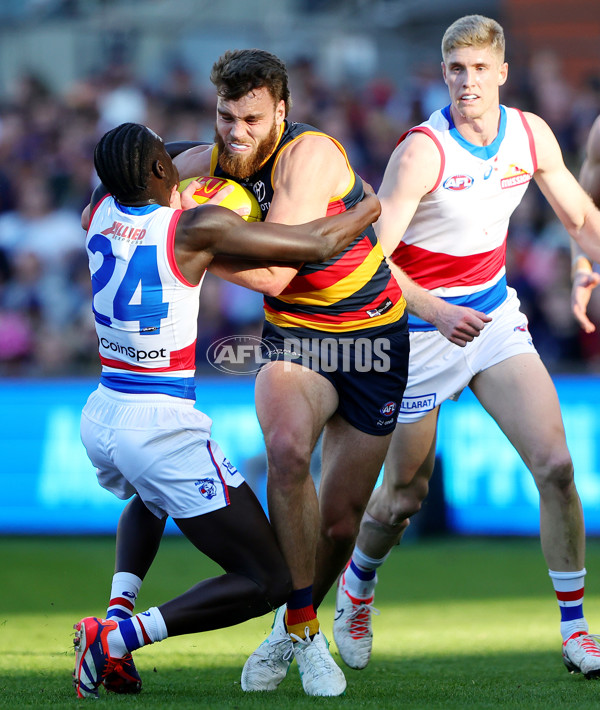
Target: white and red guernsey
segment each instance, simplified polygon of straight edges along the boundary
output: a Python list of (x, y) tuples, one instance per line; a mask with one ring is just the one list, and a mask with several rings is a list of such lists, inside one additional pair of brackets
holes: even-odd
[[(433, 294), (450, 302), (488, 313), (495, 309), (505, 300), (507, 293), (505, 261), (506, 257), (506, 241), (509, 219), (520, 202), (537, 167), (535, 148), (531, 130), (522, 111), (500, 105), (500, 121), (498, 135), (489, 146), (477, 146), (466, 141), (455, 127), (448, 107), (431, 114), (429, 119), (402, 136), (399, 143), (411, 132), (419, 131), (429, 135), (438, 148), (441, 156), (441, 168), (435, 187), (423, 197), (392, 259), (409, 277)], [(434, 326), (410, 314), (409, 330), (434, 330)]]
[(197, 323), (201, 282), (197, 285), (190, 284), (179, 271), (174, 256), (174, 231), (182, 211), (158, 205), (126, 207), (107, 194), (95, 207), (87, 234), (86, 245), (92, 277), (93, 305), (102, 371), (100, 383), (114, 390), (129, 393), (158, 393), (195, 400), (194, 374), (197, 327), (190, 325)]

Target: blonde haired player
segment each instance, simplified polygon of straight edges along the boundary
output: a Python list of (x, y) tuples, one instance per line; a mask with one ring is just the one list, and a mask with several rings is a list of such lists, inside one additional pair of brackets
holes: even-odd
[(495, 20), (475, 14), (459, 18), (445, 32), (442, 43), (442, 71), (451, 103), (405, 134), (390, 157), (379, 193), (383, 209), (377, 233), (407, 300), (411, 335), (409, 378), (395, 433), (386, 459), (383, 483), (371, 496), (349, 566), (339, 580), (334, 636), (342, 657), (351, 667), (362, 668), (368, 663), (372, 644), (371, 615), (377, 571), (422, 505), (434, 465), (439, 407), (447, 399), (456, 399), (467, 385), (500, 426), (531, 472), (539, 492), (541, 546), (560, 608), (563, 659), (568, 669), (592, 677), (600, 676), (600, 648), (583, 614), (585, 533), (583, 517), (555, 388), (533, 345), (516, 293), (505, 281), (505, 250), (509, 219), (532, 179), (536, 183), (575, 242), (594, 259), (600, 258), (600, 213), (565, 166), (557, 140), (541, 117), (501, 105), (498, 94), (508, 78), (503, 29)]

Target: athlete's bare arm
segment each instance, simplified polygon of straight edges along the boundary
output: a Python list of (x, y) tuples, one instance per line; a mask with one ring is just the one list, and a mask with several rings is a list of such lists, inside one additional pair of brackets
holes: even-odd
[[(266, 221), (287, 224), (298, 224), (325, 216), (329, 199), (345, 192), (351, 185), (352, 175), (343, 155), (334, 142), (325, 136), (303, 135), (282, 151), (274, 175), (274, 195)], [(271, 295), (278, 295), (297, 273), (300, 264), (293, 267), (272, 265), (257, 267), (243, 259), (215, 258), (209, 268), (211, 272), (225, 279), (254, 290)], [(210, 167), (210, 158), (200, 151), (188, 151), (188, 159), (185, 163), (186, 153), (175, 160), (182, 177), (202, 169), (208, 171)]]
[(565, 165), (559, 145), (549, 126), (539, 117), (533, 114), (525, 114), (533, 133), (537, 157), (538, 167), (534, 176), (537, 184), (567, 231), (588, 256), (596, 261), (600, 261), (600, 212), (594, 205), (592, 200)]
[(197, 146), (178, 154), (174, 157), (173, 161), (178, 170), (179, 175), (181, 180), (188, 178), (210, 175), (210, 166), (213, 144), (206, 144)]
[(439, 150), (429, 136), (417, 131), (409, 135), (393, 152), (387, 166), (378, 195), (382, 206), (382, 213), (375, 229), (391, 268), (403, 291), (410, 312), (431, 323), (451, 342), (462, 347), (479, 335), (484, 325), (492, 319), (485, 314), (470, 308), (450, 304), (434, 296), (410, 279), (390, 258), (400, 243), (407, 228), (414, 215), (421, 200), (436, 184), (441, 166)]
[[(587, 309), (592, 292), (600, 283), (600, 275), (593, 270), (593, 264), (574, 239), (571, 239), (572, 265), (572, 280), (571, 305), (574, 316), (586, 333), (591, 333), (595, 331), (595, 326), (589, 319), (587, 315)], [(580, 171), (579, 182), (583, 189), (590, 195), (596, 206), (600, 207), (600, 115), (592, 126), (587, 141), (585, 158)]]
[(297, 225), (262, 222), (246, 222), (233, 211), (214, 205), (203, 205), (184, 211), (179, 220), (176, 231), (175, 252), (177, 263), (184, 277), (192, 283), (198, 283), (202, 275), (215, 256), (222, 255), (247, 259), (287, 261), (318, 262), (327, 260), (343, 249), (370, 224), (379, 217), (380, 205), (370, 186), (365, 185), (365, 198), (351, 209), (338, 215), (321, 218)]

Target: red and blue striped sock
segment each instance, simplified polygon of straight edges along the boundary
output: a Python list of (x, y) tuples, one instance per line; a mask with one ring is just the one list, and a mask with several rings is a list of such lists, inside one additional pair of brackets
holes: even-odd
[(136, 601), (143, 581), (137, 575), (126, 572), (116, 572), (113, 577), (111, 589), (111, 596), (106, 615), (106, 619), (113, 619), (117, 621), (130, 618), (133, 614)]
[(563, 641), (571, 637), (574, 633), (581, 632), (587, 633), (589, 628), (583, 613), (584, 585), (584, 579), (586, 572), (585, 568), (579, 571), (563, 572), (549, 570), (549, 574), (552, 580), (561, 613), (561, 619), (560, 628)]
[(152, 643), (164, 640), (168, 635), (165, 623), (161, 613), (157, 607), (153, 607), (146, 611), (137, 614), (131, 618), (119, 621), (117, 629), (110, 631), (107, 636), (110, 656), (114, 658), (121, 658), (141, 647)]
[(343, 574), (343, 585), (347, 592), (353, 597), (360, 600), (369, 600), (373, 598), (375, 588), (377, 581), (376, 569), (382, 565), (387, 558), (388, 555), (380, 559), (371, 558), (364, 553), (357, 547), (355, 547), (352, 557)]

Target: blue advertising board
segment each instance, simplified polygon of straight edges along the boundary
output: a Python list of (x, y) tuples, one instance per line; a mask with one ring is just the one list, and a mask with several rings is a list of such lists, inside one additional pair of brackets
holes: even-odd
[[(4, 381), (0, 385), (0, 534), (70, 534), (113, 533), (124, 503), (99, 487), (79, 436), (79, 416), (88, 395), (96, 386), (94, 381)], [(461, 534), (492, 535), (537, 535), (539, 526), (538, 494), (530, 473), (490, 416), (483, 409), (468, 390), (455, 402), (447, 402), (442, 408), (439, 425), (438, 452), (443, 479), (447, 523), (452, 531)], [(264, 505), (265, 470), (264, 445), (253, 405), (253, 378), (241, 376), (198, 380), (198, 406), (213, 419), (213, 436), (231, 461), (245, 474)], [(555, 382), (559, 394), (568, 441), (575, 466), (577, 486), (583, 503), (588, 534), (600, 535), (600, 403), (600, 377), (556, 377)]]

